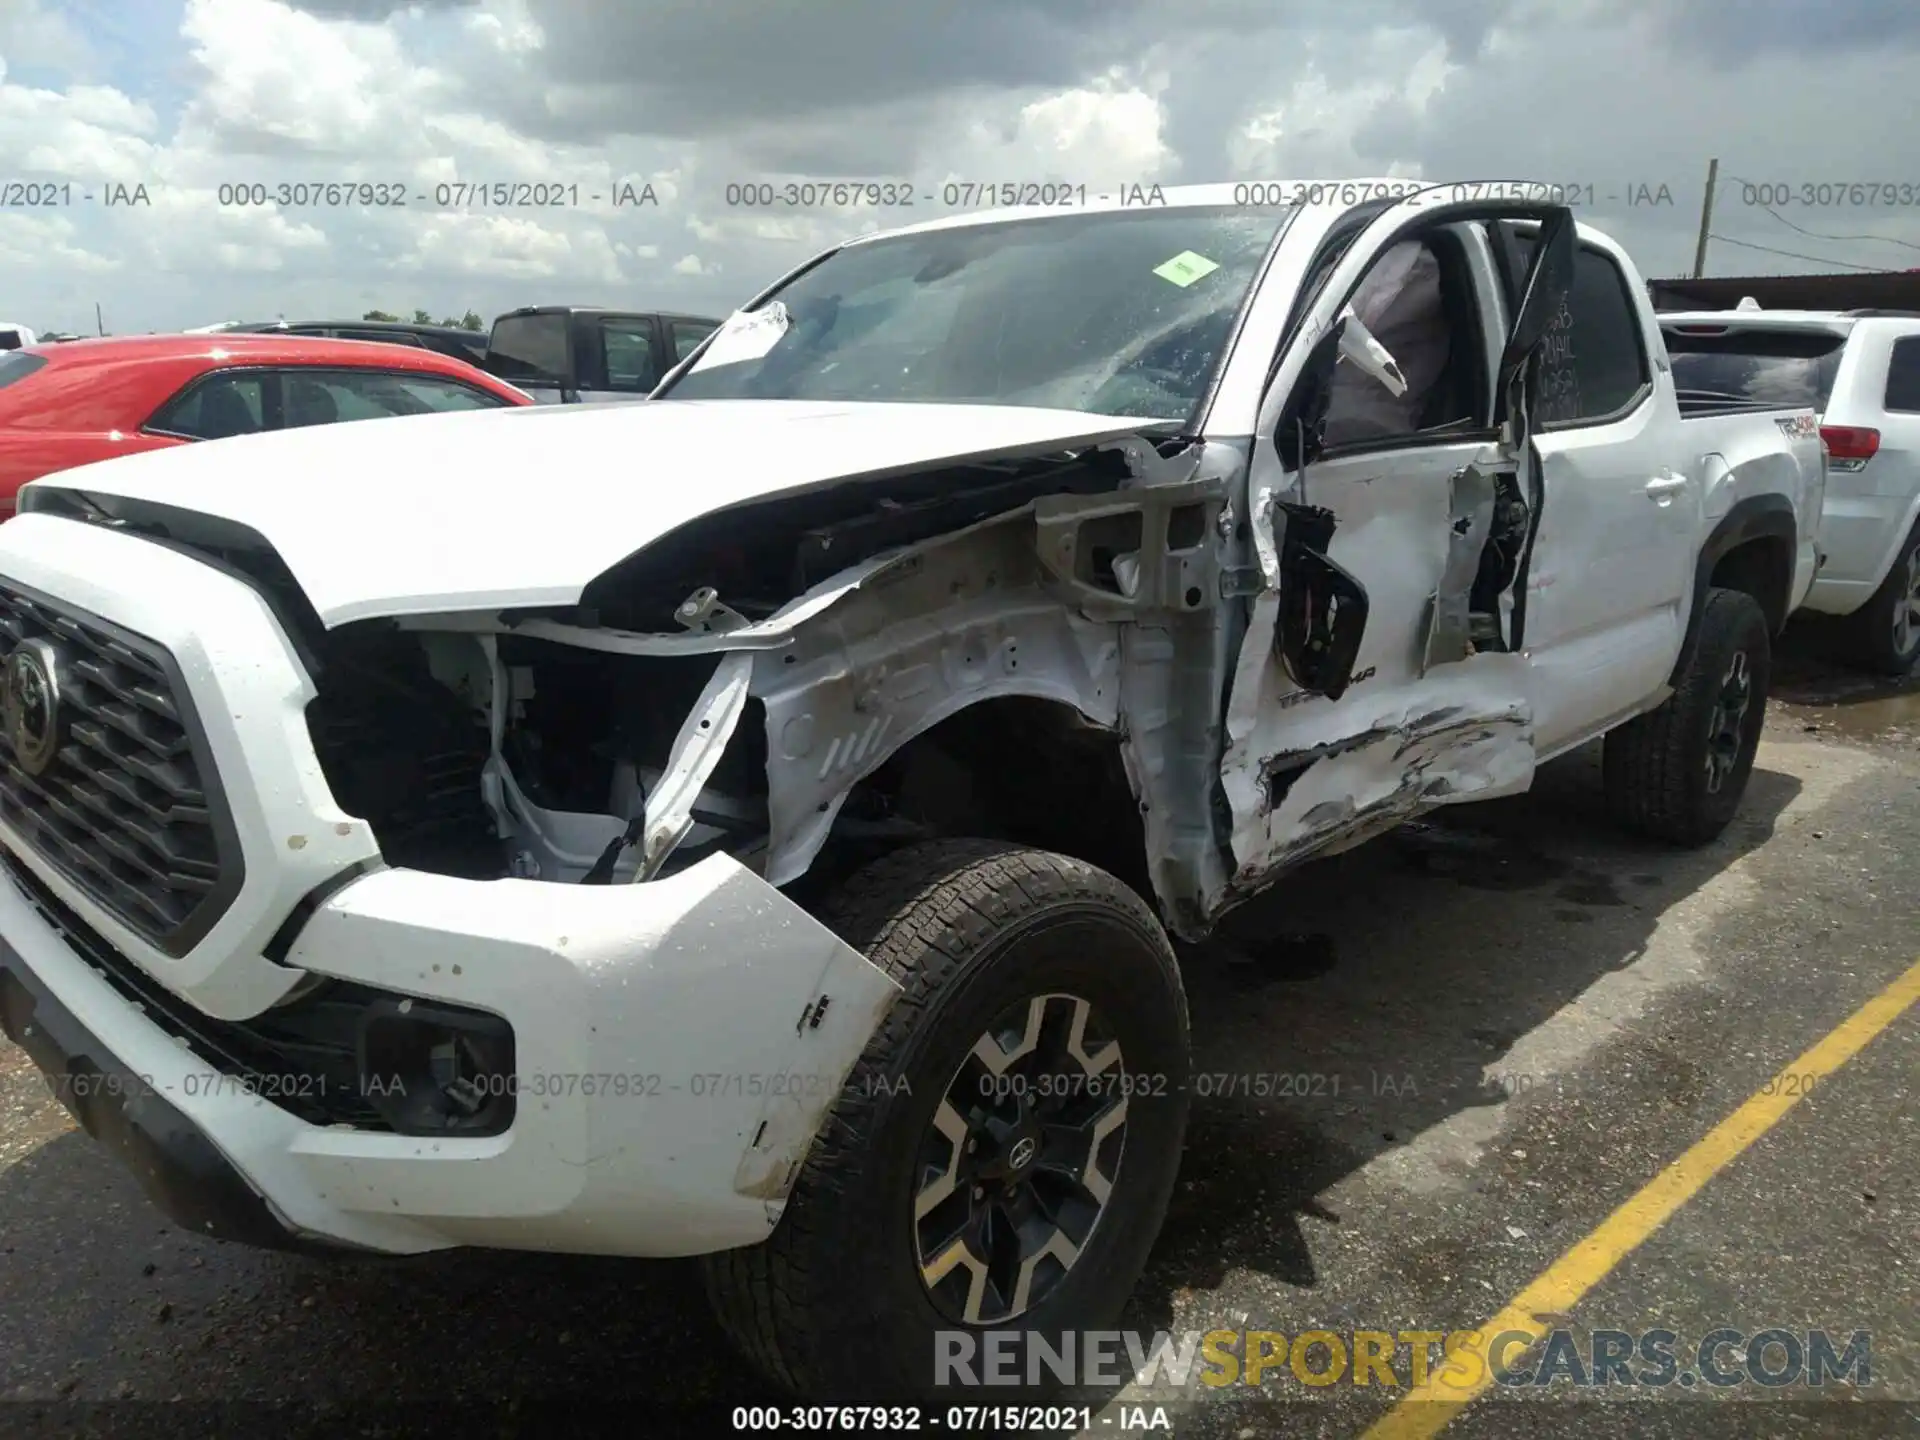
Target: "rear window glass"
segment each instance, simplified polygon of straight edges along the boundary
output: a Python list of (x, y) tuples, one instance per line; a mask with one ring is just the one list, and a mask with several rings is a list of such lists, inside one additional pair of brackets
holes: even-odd
[(451, 411), (502, 407), (506, 401), (452, 380), (372, 371), (361, 372), (291, 372), (286, 378), (284, 425), (291, 428), (351, 421)]
[(570, 373), (568, 352), (569, 332), (568, 317), (562, 313), (506, 317), (496, 322), (492, 330), (488, 348), (487, 368), (493, 373), (508, 380), (560, 382)]
[(1884, 405), (1890, 411), (1902, 413), (1920, 413), (1920, 336), (1898, 338), (1892, 346)]
[(685, 359), (717, 326), (717, 322), (673, 322), (672, 335), (676, 362)]
[(16, 350), (0, 352), (0, 389), (11, 384), (42, 368), (47, 362), (45, 357)]
[(267, 377), (260, 371), (217, 372), (191, 385), (148, 423), (147, 428), (156, 432), (206, 440), (257, 433), (265, 428)]
[(1683, 395), (1760, 403), (1777, 406), (1825, 409), (1845, 347), (1845, 337), (1821, 331), (1748, 329), (1712, 334), (1690, 334), (1669, 329), (1664, 333), (1677, 388)]
[(645, 320), (621, 319), (602, 321), (601, 328), (606, 361), (607, 385), (610, 390), (643, 393), (651, 390), (659, 381), (654, 359), (652, 322)]

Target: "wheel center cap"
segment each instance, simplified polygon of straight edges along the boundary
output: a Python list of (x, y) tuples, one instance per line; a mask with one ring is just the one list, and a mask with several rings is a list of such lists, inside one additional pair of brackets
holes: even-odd
[(1037, 1152), (1037, 1142), (1030, 1136), (1023, 1136), (1010, 1147), (1007, 1156), (1007, 1167), (1010, 1172), (1016, 1174), (1024, 1170), (1033, 1160)]

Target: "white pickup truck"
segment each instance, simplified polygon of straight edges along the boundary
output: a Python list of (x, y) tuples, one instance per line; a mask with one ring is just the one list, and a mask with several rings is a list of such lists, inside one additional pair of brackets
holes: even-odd
[(1646, 290), (1620, 248), (1529, 188), (1355, 183), (1172, 190), (1155, 203), (972, 215), (849, 242), (792, 273), (681, 363), (652, 402), (381, 421), (134, 456), (34, 483), (0, 536), (0, 628), (7, 640), (0, 778), (0, 1015), (93, 1134), (123, 1150), (155, 1198), (192, 1231), (260, 1243), (408, 1253), (464, 1244), (642, 1256), (703, 1255), (724, 1323), (777, 1383), (826, 1397), (928, 1395), (940, 1333), (986, 1327), (1044, 1333), (1110, 1325), (1141, 1271), (1177, 1176), (1190, 1091), (1186, 1006), (1173, 948), (1291, 869), (1439, 807), (1527, 790), (1539, 763), (1605, 733), (1606, 797), (1621, 820), (1678, 843), (1711, 841), (1738, 807), (1762, 727), (1771, 637), (1809, 585), (1821, 455), (1809, 414), (1682, 417)]

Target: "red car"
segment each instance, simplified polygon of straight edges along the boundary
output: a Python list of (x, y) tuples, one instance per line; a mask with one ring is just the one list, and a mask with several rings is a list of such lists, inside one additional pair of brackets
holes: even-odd
[(358, 341), (257, 334), (212, 334), (93, 339), (0, 352), (0, 520), (13, 516), (19, 488), (33, 479), (75, 466), (171, 445), (299, 426), (424, 413), (533, 404), (532, 396), (459, 360), (415, 347)]

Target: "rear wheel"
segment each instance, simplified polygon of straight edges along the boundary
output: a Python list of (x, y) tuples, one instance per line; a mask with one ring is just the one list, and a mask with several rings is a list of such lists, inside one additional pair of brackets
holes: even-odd
[(1852, 651), (1860, 664), (1878, 673), (1894, 676), (1909, 675), (1920, 656), (1920, 525), (1908, 535), (1881, 586), (1863, 606), (1846, 619)]
[(1619, 823), (1653, 837), (1689, 847), (1716, 839), (1736, 813), (1747, 785), (1763, 725), (1770, 678), (1770, 634), (1759, 603), (1741, 591), (1709, 589), (1688, 658), (1673, 695), (1662, 706), (1609, 732), (1604, 745), (1604, 781), (1608, 810)]
[(717, 1315), (743, 1350), (772, 1381), (800, 1396), (935, 1400), (940, 1394), (937, 1356), (961, 1357), (979, 1375), (985, 1330), (1043, 1335), (1056, 1354), (1066, 1333), (1112, 1327), (1143, 1269), (1171, 1195), (1185, 1128), (1188, 1057), (1186, 1003), (1171, 948), (1158, 922), (1134, 891), (1101, 870), (1066, 856), (973, 840), (910, 846), (853, 876), (823, 918), (904, 987), (855, 1069), (795, 1183), (775, 1233), (763, 1245), (707, 1257), (706, 1272)]

